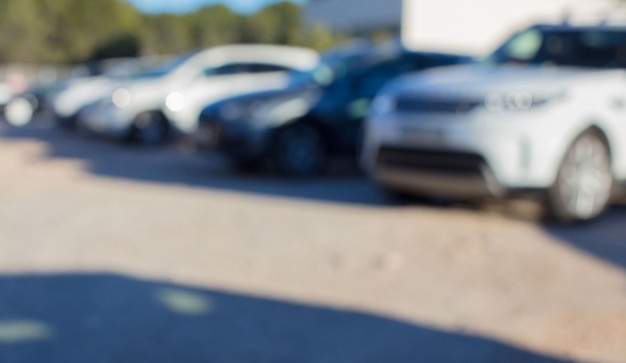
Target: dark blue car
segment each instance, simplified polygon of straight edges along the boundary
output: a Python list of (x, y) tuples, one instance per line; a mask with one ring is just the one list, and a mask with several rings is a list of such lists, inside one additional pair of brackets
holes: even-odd
[(371, 101), (384, 84), (398, 75), (434, 67), (471, 62), (469, 57), (458, 55), (400, 50), (375, 50), (365, 49), (327, 53), (318, 67), (310, 72), (293, 75), (291, 86), (282, 90), (249, 94), (227, 99), (209, 106), (201, 114), (197, 138), (200, 143), (216, 149), (230, 157), (238, 166), (247, 168), (269, 163), (285, 175), (298, 176), (318, 175), (324, 171), (331, 157), (335, 155), (348, 154), (356, 155), (362, 138), (362, 124), (369, 111)]

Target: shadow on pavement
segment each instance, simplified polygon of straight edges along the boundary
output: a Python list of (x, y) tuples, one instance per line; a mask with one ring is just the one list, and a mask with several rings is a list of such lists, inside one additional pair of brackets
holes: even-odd
[[(352, 170), (313, 180), (292, 181), (269, 175), (243, 175), (232, 170), (224, 161), (175, 146), (164, 148), (142, 148), (122, 145), (103, 140), (82, 137), (56, 129), (44, 123), (21, 128), (0, 128), (0, 137), (7, 139), (32, 139), (44, 142), (49, 146), (46, 157), (53, 158), (79, 159), (85, 162), (87, 171), (98, 176), (196, 187), (284, 198), (290, 198), (375, 207), (389, 207), (394, 204), (363, 176)], [(546, 231), (565, 242), (591, 254), (626, 269), (626, 217), (626, 204), (613, 208), (597, 221), (579, 226), (542, 225)], [(455, 204), (447, 207), (445, 203), (428, 205), (437, 208), (460, 208), (480, 212), (480, 207)], [(520, 218), (513, 213), (507, 217)]]
[(298, 363), (314, 362), (335, 363), (361, 362), (514, 363), (565, 362), (484, 338), (444, 332), (378, 316), (241, 295), (110, 275), (67, 274), (54, 275), (0, 276), (0, 361), (14, 363), (105, 363), (169, 362), (186, 363), (245, 363), (249, 362)]
[(356, 169), (356, 165), (348, 165), (323, 178), (308, 180), (290, 180), (267, 174), (244, 175), (232, 169), (224, 160), (201, 153), (197, 153), (183, 145), (174, 145), (158, 148), (146, 148), (124, 145), (107, 140), (85, 137), (51, 127), (45, 124), (37, 124), (22, 128), (0, 128), (0, 138), (9, 139), (32, 139), (45, 142), (49, 148), (45, 157), (52, 158), (77, 159), (85, 162), (87, 171), (97, 176), (126, 179), (148, 182), (183, 185), (236, 192), (349, 204), (380, 206), (388, 205), (388, 200), (365, 178)]
[(593, 255), (624, 269), (626, 269), (626, 205), (621, 204), (613, 207), (604, 215), (594, 221), (579, 225), (569, 226), (557, 225), (553, 224), (545, 225), (545, 230), (554, 236), (581, 250), (585, 251)]

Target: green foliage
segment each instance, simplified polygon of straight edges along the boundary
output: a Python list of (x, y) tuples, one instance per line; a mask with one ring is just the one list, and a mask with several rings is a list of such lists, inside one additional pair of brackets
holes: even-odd
[(247, 39), (241, 39), (245, 42), (251, 42), (258, 41), (267, 43), (294, 44), (298, 43), (298, 35), (300, 28), (300, 12), (298, 7), (294, 4), (285, 2), (276, 4), (266, 8), (244, 20)]
[(204, 47), (227, 43), (238, 42), (238, 30), (242, 21), (242, 17), (236, 14), (224, 5), (217, 5), (203, 8), (194, 13), (183, 16), (180, 21), (185, 24), (188, 34), (194, 47)]
[(112, 38), (94, 50), (88, 60), (92, 61), (111, 58), (134, 57), (138, 56), (140, 53), (140, 41), (135, 35), (129, 34), (124, 34)]
[(302, 20), (300, 7), (289, 2), (275, 4), (249, 16), (238, 15), (223, 5), (205, 7), (192, 14), (178, 15), (144, 15), (123, 0), (0, 0), (0, 62), (66, 63), (143, 54), (177, 54), (191, 49), (230, 43), (270, 43), (300, 45), (321, 49), (334, 45), (341, 37), (324, 28), (306, 26)]

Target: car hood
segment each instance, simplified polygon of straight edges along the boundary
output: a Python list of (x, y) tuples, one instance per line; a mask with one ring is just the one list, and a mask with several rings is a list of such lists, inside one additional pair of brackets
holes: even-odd
[(620, 70), (592, 70), (580, 68), (560, 67), (508, 66), (494, 66), (477, 64), (439, 68), (417, 74), (412, 74), (401, 77), (388, 86), (386, 91), (397, 92), (424, 93), (447, 93), (484, 94), (492, 92), (501, 92), (532, 91), (544, 92), (583, 83), (605, 80), (614, 80), (617, 75), (624, 73)]
[(297, 86), (288, 86), (284, 88), (249, 93), (224, 99), (214, 105), (218, 107), (224, 104), (246, 104), (251, 103), (274, 102), (293, 99), (305, 96), (314, 93), (320, 93), (320, 87), (299, 85)]
[[(321, 89), (316, 86), (306, 86), (300, 85), (287, 87), (283, 89), (258, 92), (248, 94), (229, 98), (223, 100), (212, 104), (204, 109), (201, 114), (201, 118), (208, 119), (219, 119), (230, 122), (243, 122), (254, 121), (258, 123), (277, 125), (303, 116), (309, 112), (320, 97)], [(241, 112), (237, 110), (247, 110), (251, 112)]]
[(73, 81), (67, 84), (64, 89), (58, 92), (53, 98), (53, 106), (56, 112), (62, 116), (69, 116), (76, 113), (81, 108), (111, 93), (111, 90), (114, 89), (116, 82), (113, 80), (105, 77), (97, 76)]

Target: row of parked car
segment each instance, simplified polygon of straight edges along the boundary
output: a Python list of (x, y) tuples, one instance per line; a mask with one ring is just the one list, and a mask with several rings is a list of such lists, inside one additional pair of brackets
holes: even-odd
[(465, 198), (504, 197), (519, 194), (541, 196), (554, 217), (566, 222), (583, 221), (597, 217), (617, 195), (626, 171), (626, 27), (612, 25), (575, 26), (566, 24), (533, 26), (514, 35), (486, 59), (475, 61), (464, 55), (410, 51), (394, 45), (351, 44), (320, 55), (310, 49), (272, 45), (227, 45), (185, 54), (155, 68), (76, 81), (67, 84), (55, 97), (52, 105), (59, 125), (109, 135), (143, 144), (157, 144), (180, 134), (191, 138), (201, 145), (229, 156), (240, 168), (270, 165), (289, 176), (312, 176), (321, 174), (335, 154), (353, 155), (376, 183), (390, 192)]

